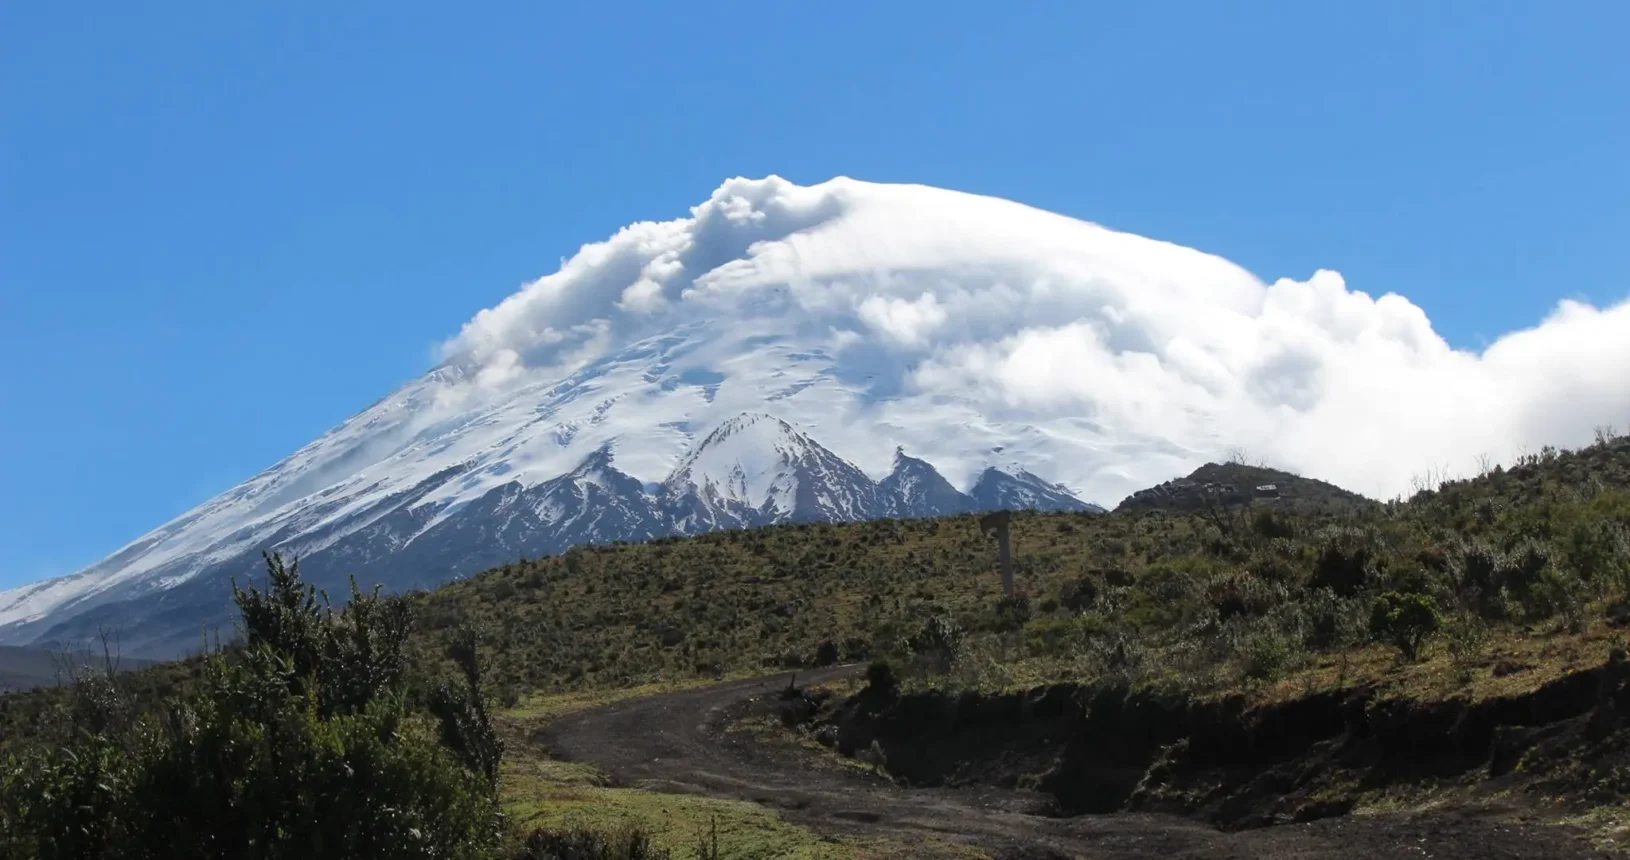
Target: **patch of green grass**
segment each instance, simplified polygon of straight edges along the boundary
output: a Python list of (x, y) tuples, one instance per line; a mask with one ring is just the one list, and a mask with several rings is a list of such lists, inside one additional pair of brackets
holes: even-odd
[(587, 765), (531, 759), (507, 762), (501, 782), (501, 797), (506, 815), (519, 829), (584, 827), (604, 833), (636, 828), (649, 835), (657, 846), (672, 850), (680, 857), (690, 857), (701, 841), (717, 840), (720, 857), (759, 860), (852, 860), (922, 857), (971, 858), (984, 855), (965, 846), (934, 842), (909, 847), (879, 839), (837, 839), (785, 821), (772, 809), (753, 803), (608, 786), (603, 776)]
[(805, 731), (788, 731), (778, 718), (767, 715), (761, 715), (754, 717), (744, 718), (728, 725), (725, 730), (730, 733), (751, 735), (760, 744), (781, 746), (795, 749), (807, 754), (805, 761), (808, 767), (850, 771), (869, 774), (875, 772), (875, 767), (858, 759), (834, 754), (833, 750), (824, 746)]
[(771, 810), (749, 802), (717, 800), (689, 795), (664, 794), (632, 789), (576, 786), (545, 782), (516, 782), (505, 784), (505, 814), (524, 828), (581, 826), (604, 832), (634, 826), (649, 834), (657, 845), (677, 851), (689, 851), (705, 838), (710, 839), (716, 825), (722, 857), (807, 858), (847, 858), (863, 856), (843, 843), (826, 840), (809, 830), (786, 823)]
[[(498, 723), (508, 748), (500, 781), (500, 795), (506, 815), (517, 829), (585, 827), (603, 833), (636, 828), (650, 835), (657, 846), (673, 850), (679, 857), (691, 857), (700, 839), (717, 838), (721, 857), (799, 860), (843, 860), (847, 858), (968, 857), (984, 856), (965, 847), (947, 844), (906, 847), (883, 840), (834, 839), (786, 821), (772, 809), (757, 804), (612, 786), (606, 775), (588, 763), (554, 761), (527, 739), (531, 731), (550, 720), (591, 707), (713, 683), (712, 678), (649, 684), (623, 689), (567, 691), (529, 696), (520, 704), (503, 712)], [(772, 738), (770, 727), (755, 720), (731, 725), (731, 730), (756, 732)], [(836, 766), (847, 766), (848, 759), (829, 757)]]
[(501, 715), (507, 719), (533, 722), (550, 720), (588, 709), (653, 695), (691, 689), (716, 683), (721, 679), (693, 677), (688, 678), (648, 682), (634, 686), (605, 688), (594, 688), (535, 693), (525, 696), (516, 706), (503, 709)]
[(1602, 805), (1578, 814), (1557, 819), (1556, 824), (1575, 827), (1588, 834), (1595, 847), (1605, 851), (1622, 852), (1630, 847), (1630, 808), (1623, 805)]

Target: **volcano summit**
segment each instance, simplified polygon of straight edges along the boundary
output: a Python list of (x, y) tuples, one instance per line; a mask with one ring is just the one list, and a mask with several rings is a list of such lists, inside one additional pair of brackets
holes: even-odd
[(913, 516), (1012, 507), (1091, 510), (1183, 473), (1241, 442), (1283, 466), (1377, 496), (1400, 492), (1422, 467), (1545, 444), (1577, 444), (1597, 425), (1630, 413), (1630, 305), (1599, 310), (1567, 301), (1541, 326), (1501, 338), (1478, 355), (1451, 349), (1407, 299), (1350, 291), (1335, 272), (1267, 284), (1225, 259), (997, 199), (931, 188), (837, 179), (807, 188), (775, 178), (728, 180), (684, 219), (634, 223), (469, 321), (442, 349), (442, 363), (275, 465), (76, 574), (0, 592), (0, 645), (79, 641), (101, 626), (117, 627), (134, 654), (164, 657), (198, 645), (200, 627), (230, 618), (230, 581), (255, 575), (263, 549), (299, 554), (309, 579), (336, 589), (347, 575), (397, 588), (431, 585), (509, 561), (593, 543), (783, 522)]

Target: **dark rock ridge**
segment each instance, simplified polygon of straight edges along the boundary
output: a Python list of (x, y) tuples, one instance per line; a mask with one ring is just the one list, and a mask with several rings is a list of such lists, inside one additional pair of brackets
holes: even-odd
[(1251, 503), (1272, 505), (1305, 513), (1328, 513), (1376, 504), (1372, 500), (1325, 482), (1270, 468), (1233, 463), (1223, 464), (1207, 463), (1186, 477), (1174, 479), (1132, 494), (1115, 508), (1116, 512), (1139, 510), (1199, 511), (1216, 506), (1227, 506)]
[(167, 658), (202, 648), (207, 628), (230, 638), (231, 582), (242, 584), (260, 575), (262, 549), (299, 555), (303, 575), (338, 601), (347, 595), (351, 576), (365, 588), (379, 582), (388, 591), (428, 588), (516, 560), (557, 554), (577, 545), (642, 541), (661, 536), (800, 522), (846, 522), (885, 518), (923, 518), (986, 510), (1103, 511), (1025, 470), (984, 472), (969, 493), (959, 492), (927, 462), (898, 452), (892, 472), (879, 482), (784, 421), (767, 415), (745, 414), (726, 422), (702, 441), (654, 492), (614, 466), (610, 447), (597, 449), (566, 474), (529, 487), (512, 480), (457, 508), (424, 501), (441, 485), (464, 477), (462, 468), (451, 468), (316, 532), (285, 528), (262, 546), (214, 564), (175, 588), (141, 590), (94, 606), (58, 613), (32, 625), (28, 640), (37, 645), (85, 642), (103, 625), (121, 629), (127, 653)]

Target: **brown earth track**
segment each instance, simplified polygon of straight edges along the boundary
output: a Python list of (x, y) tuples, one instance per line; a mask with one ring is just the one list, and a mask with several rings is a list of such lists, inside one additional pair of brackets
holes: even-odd
[[(725, 731), (728, 724), (758, 702), (770, 701), (788, 684), (788, 672), (621, 702), (560, 717), (542, 730), (542, 739), (556, 758), (594, 764), (619, 785), (759, 803), (776, 809), (787, 819), (826, 834), (885, 838), (907, 844), (931, 838), (975, 845), (998, 857), (1161, 858), (1299, 860), (1376, 860), (1396, 858), (1455, 860), (1577, 860), (1614, 856), (1592, 848), (1577, 831), (1556, 825), (1518, 823), (1499, 810), (1487, 809), (1353, 815), (1230, 833), (1179, 816), (1126, 813), (1059, 818), (1040, 815), (1047, 799), (1034, 793), (988, 787), (906, 789), (858, 770), (817, 766), (806, 752), (759, 741), (750, 733)], [(856, 667), (798, 672), (800, 684), (818, 684), (856, 674)]]

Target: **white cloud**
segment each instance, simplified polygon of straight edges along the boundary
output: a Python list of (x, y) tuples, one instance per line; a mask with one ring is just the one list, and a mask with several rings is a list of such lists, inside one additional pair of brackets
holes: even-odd
[[(1170, 471), (1240, 445), (1269, 461), (1379, 496), (1406, 491), (1412, 475), (1437, 464), (1468, 472), (1479, 454), (1508, 458), (1519, 450), (1587, 442), (1595, 425), (1630, 421), (1630, 303), (1598, 308), (1566, 300), (1534, 327), (1502, 336), (1480, 351), (1454, 350), (1436, 332), (1424, 312), (1401, 295), (1353, 290), (1333, 271), (1268, 284), (1221, 258), (1002, 201), (917, 186), (884, 186), (842, 179), (804, 188), (774, 178), (729, 180), (684, 220), (633, 224), (471, 320), (445, 350), (488, 386), (555, 378), (680, 326), (701, 326), (720, 345), (737, 336), (822, 347), (834, 356), (830, 372), (867, 392), (849, 401), (830, 391), (815, 416), (835, 434), (852, 429), (856, 446), (911, 441), (947, 452), (1008, 435), (1036, 440), (1027, 451), (1053, 458), (1054, 472), (1112, 504), (1116, 492), (1171, 477)], [(931, 418), (953, 426), (939, 434), (970, 441), (931, 441)]]
[(859, 318), (885, 337), (906, 346), (920, 345), (947, 320), (947, 312), (932, 292), (924, 292), (916, 300), (906, 300), (877, 295), (867, 296), (858, 304)]

